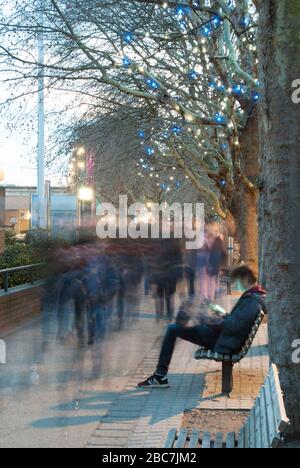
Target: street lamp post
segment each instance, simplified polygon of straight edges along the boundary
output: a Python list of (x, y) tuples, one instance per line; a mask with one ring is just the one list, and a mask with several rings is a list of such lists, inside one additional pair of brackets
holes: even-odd
[(92, 214), (92, 209), (94, 198), (94, 192), (93, 188), (84, 186), (78, 190), (79, 212), (79, 227), (85, 226), (90, 220), (91, 222)]
[(46, 229), (47, 227), (46, 213), (45, 196), (45, 106), (44, 83), (44, 65), (45, 61), (43, 28), (44, 20), (44, 15), (43, 11), (44, 7), (44, 0), (40, 0), (40, 11), (39, 15), (40, 31), (38, 34), (38, 168), (37, 183), (38, 205), (38, 227), (41, 229)]

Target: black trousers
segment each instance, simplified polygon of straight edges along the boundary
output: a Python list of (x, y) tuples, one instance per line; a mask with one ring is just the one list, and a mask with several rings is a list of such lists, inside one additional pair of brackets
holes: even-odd
[(159, 376), (165, 376), (168, 372), (170, 364), (174, 351), (177, 338), (180, 338), (191, 343), (201, 346), (211, 350), (215, 347), (218, 339), (219, 333), (208, 325), (202, 325), (191, 327), (187, 327), (177, 324), (173, 324), (168, 326), (162, 347), (156, 372)]

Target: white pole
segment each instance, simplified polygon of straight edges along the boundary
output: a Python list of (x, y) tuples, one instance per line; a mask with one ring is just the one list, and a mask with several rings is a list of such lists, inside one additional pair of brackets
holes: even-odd
[(44, 18), (43, 12), (44, 0), (40, 0), (40, 7), (39, 22), (41, 26), (41, 30), (38, 35), (38, 61), (39, 65), (38, 70), (38, 166), (37, 183), (38, 205), (38, 227), (42, 229), (46, 229), (46, 217), (45, 194), (45, 107), (44, 84), (44, 68), (43, 66), (45, 61), (44, 44), (44, 38), (42, 29)]

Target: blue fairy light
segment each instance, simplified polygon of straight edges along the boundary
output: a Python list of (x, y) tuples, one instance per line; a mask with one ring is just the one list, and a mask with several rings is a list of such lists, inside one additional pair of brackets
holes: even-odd
[(177, 181), (176, 183), (176, 187), (179, 188), (182, 186), (182, 185), (181, 181)]
[(245, 90), (244, 86), (239, 84), (235, 84), (232, 88), (234, 94), (239, 95), (243, 95), (245, 94)]
[(122, 61), (124, 66), (128, 67), (129, 66), (133, 63), (132, 62), (131, 60), (128, 56), (124, 56)]
[(197, 80), (199, 76), (199, 75), (195, 70), (191, 70), (188, 74), (188, 78), (191, 80)]
[(212, 22), (213, 26), (217, 28), (218, 27), (222, 24), (222, 21), (220, 17), (216, 16), (212, 19)]
[(246, 28), (250, 25), (251, 21), (252, 20), (248, 17), (245, 17), (241, 19), (240, 24), (242, 27)]
[(216, 114), (215, 115), (215, 120), (217, 124), (224, 124), (226, 120), (224, 115), (223, 115), (219, 113), (218, 113)]
[(162, 183), (161, 185), (160, 183), (160, 187), (162, 190), (166, 190), (168, 187), (168, 185), (166, 183)]
[(225, 187), (227, 184), (227, 183), (225, 179), (221, 179), (220, 182), (221, 187)]
[(176, 14), (178, 18), (178, 19), (182, 19), (185, 16), (190, 13), (191, 9), (187, 6), (178, 6), (176, 9)]
[(182, 17), (185, 15), (185, 11), (184, 7), (180, 6), (179, 6), (176, 8), (176, 12), (177, 16)]
[(172, 133), (176, 135), (178, 135), (182, 133), (182, 127), (181, 127), (174, 125), (172, 128)]
[(147, 79), (146, 82), (147, 86), (151, 89), (155, 90), (159, 89), (159, 85), (155, 80), (151, 79)]
[(252, 101), (255, 102), (259, 102), (261, 98), (261, 97), (260, 93), (256, 92), (253, 92), (251, 98), (252, 96)]
[(211, 34), (212, 30), (210, 26), (208, 25), (203, 26), (200, 30), (200, 34), (202, 34), (204, 36), (209, 36)]
[(132, 33), (127, 31), (127, 33), (126, 31), (123, 35), (123, 38), (126, 43), (131, 43), (133, 40), (133, 35)]
[(149, 156), (150, 156), (154, 155), (155, 151), (153, 147), (149, 146), (148, 145), (145, 149), (145, 153)]
[(146, 131), (141, 130), (139, 131), (138, 132), (138, 137), (142, 139), (144, 139), (146, 135), (145, 132)]

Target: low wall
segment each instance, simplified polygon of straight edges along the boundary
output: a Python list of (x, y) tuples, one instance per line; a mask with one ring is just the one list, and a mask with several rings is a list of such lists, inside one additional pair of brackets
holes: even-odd
[(16, 326), (20, 325), (33, 318), (39, 316), (41, 309), (41, 290), (40, 286), (30, 286), (23, 286), (19, 288), (14, 288), (5, 293), (0, 293), (0, 332), (2, 333), (11, 329)]

